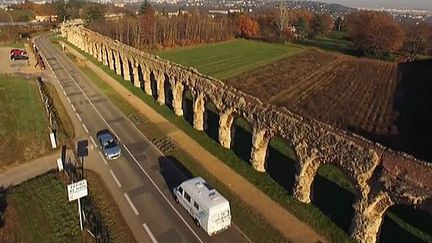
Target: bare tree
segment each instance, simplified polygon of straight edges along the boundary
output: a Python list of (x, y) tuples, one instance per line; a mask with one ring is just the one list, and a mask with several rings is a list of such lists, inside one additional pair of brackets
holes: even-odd
[(278, 6), (279, 10), (278, 17), (276, 25), (279, 33), (279, 38), (282, 38), (285, 30), (288, 26), (289, 27), (292, 21), (292, 15), (290, 12), (290, 10), (282, 3)]

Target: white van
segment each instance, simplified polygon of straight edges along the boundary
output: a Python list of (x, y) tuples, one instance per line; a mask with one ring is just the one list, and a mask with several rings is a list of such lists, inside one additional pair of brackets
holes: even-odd
[(226, 199), (200, 177), (196, 177), (183, 182), (177, 187), (173, 189), (174, 196), (175, 200), (181, 204), (189, 213), (193, 218), (196, 224), (204, 229), (210, 236), (226, 229), (231, 225), (231, 219), (230, 206), (228, 200)]

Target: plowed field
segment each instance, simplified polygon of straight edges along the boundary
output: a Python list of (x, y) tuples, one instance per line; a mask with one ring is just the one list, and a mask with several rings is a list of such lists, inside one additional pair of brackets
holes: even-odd
[(343, 128), (380, 135), (387, 135), (397, 133), (396, 129), (393, 124), (398, 115), (393, 108), (393, 99), (398, 78), (398, 71), (397, 64), (328, 53), (313, 49), (291, 57), (283, 59), (254, 71), (243, 74), (230, 79), (228, 83), (239, 89), (258, 97), (264, 102), (268, 102), (280, 106), (284, 106), (297, 113), (315, 118)]

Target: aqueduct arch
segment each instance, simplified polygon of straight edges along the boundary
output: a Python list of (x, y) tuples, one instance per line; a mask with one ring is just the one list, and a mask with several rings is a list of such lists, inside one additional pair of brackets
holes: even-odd
[[(418, 206), (432, 213), (432, 182), (429, 177), (432, 173), (432, 164), (418, 160), (409, 155), (391, 150), (354, 134), (335, 128), (321, 122), (295, 114), (287, 109), (266, 104), (258, 99), (226, 85), (220, 81), (204, 75), (192, 68), (184, 67), (130, 47), (82, 27), (62, 25), (62, 34), (71, 43), (94, 56), (104, 62), (104, 55), (97, 52), (96, 47), (106, 46), (108, 50), (107, 64), (120, 75), (124, 75), (124, 65), (129, 66), (129, 60), (135, 60), (134, 66), (141, 67), (145, 94), (154, 95), (151, 88), (152, 76), (157, 85), (157, 102), (164, 105), (163, 80), (160, 76), (165, 74), (171, 79), (177, 77), (174, 89), (172, 85), (174, 103), (180, 103), (180, 94), (182, 89), (192, 91), (194, 99), (193, 104), (193, 125), (195, 129), (203, 131), (203, 117), (206, 96), (210, 98), (220, 110), (219, 139), (223, 147), (228, 147), (230, 139), (227, 130), (230, 125), (231, 114), (241, 114), (250, 124), (253, 129), (253, 147), (250, 158), (253, 167), (259, 171), (265, 171), (265, 155), (269, 140), (273, 136), (292, 141), (299, 159), (293, 193), (294, 197), (305, 204), (310, 202), (311, 183), (320, 165), (337, 162), (359, 191), (359, 199), (354, 206), (355, 212), (351, 230), (352, 237), (360, 242), (375, 242), (385, 209), (395, 203), (403, 202), (404, 204)], [(376, 178), (373, 174), (378, 166), (382, 167), (382, 171)], [(179, 109), (176, 114), (181, 115)]]

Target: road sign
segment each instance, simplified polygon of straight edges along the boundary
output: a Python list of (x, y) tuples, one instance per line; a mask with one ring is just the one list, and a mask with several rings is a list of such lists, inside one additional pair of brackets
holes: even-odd
[(87, 181), (85, 178), (84, 180), (78, 181), (78, 182), (67, 185), (69, 202), (70, 201), (71, 201), (84, 197), (88, 195), (87, 182)]

